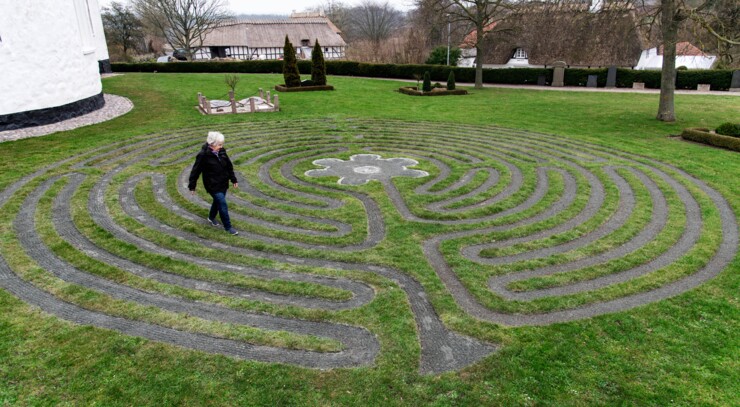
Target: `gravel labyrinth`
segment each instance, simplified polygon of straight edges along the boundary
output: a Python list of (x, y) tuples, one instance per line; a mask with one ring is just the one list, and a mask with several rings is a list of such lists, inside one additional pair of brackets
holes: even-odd
[[(625, 310), (680, 294), (719, 274), (737, 254), (738, 226), (727, 201), (701, 181), (676, 168), (641, 157), (556, 136), (492, 127), (394, 121), (325, 120), (230, 125), (225, 128), (190, 128), (123, 141), (59, 162), (17, 181), (0, 193), (0, 207), (11, 221), (2, 233), (9, 243), (0, 260), (0, 286), (27, 302), (63, 319), (188, 348), (257, 361), (285, 363), (320, 369), (374, 365), (384, 339), (363, 325), (383, 310), (378, 296), (408, 300), (420, 343), (419, 372), (431, 374), (464, 368), (496, 350), (496, 345), (450, 330), (431, 303), (448, 304), (445, 317), (511, 326), (551, 324)], [(222, 130), (242, 188), (228, 193), (233, 222), (242, 233), (235, 238), (205, 223), (209, 202), (200, 184), (194, 197), (184, 188), (192, 162), (208, 130)], [(394, 287), (403, 289), (403, 297), (389, 295)]]

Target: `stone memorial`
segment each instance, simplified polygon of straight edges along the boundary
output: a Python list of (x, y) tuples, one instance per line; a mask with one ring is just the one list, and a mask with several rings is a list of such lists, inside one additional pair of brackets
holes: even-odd
[(546, 86), (547, 84), (545, 75), (539, 75), (537, 81), (537, 85), (540, 86)]
[(553, 80), (551, 86), (556, 87), (564, 87), (564, 71), (567, 64), (562, 61), (558, 61), (553, 64)]
[(732, 92), (740, 92), (740, 70), (735, 70), (733, 73), (731, 81), (730, 89), (728, 89)]
[(616, 82), (617, 70), (616, 66), (610, 66), (607, 73), (606, 88), (612, 88), (616, 87)]
[(633, 82), (633, 89), (645, 90), (645, 84), (642, 82)]
[(707, 92), (710, 91), (711, 85), (712, 84), (698, 84), (697, 87), (697, 91)]
[(587, 82), (587, 87), (594, 88), (598, 87), (597, 82), (598, 76), (596, 75), (588, 75)]

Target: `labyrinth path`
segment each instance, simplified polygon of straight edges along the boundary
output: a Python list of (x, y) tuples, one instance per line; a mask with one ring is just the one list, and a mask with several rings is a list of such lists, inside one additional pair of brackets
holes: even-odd
[[(738, 249), (738, 225), (726, 199), (701, 181), (674, 167), (639, 156), (552, 135), (490, 127), (364, 119), (326, 120), (296, 122), (246, 123), (213, 128), (189, 128), (124, 140), (54, 164), (10, 184), (0, 195), (0, 205), (8, 221), (2, 225), (5, 243), (0, 259), (0, 286), (20, 299), (62, 319), (200, 351), (244, 359), (324, 369), (374, 365), (384, 349), (364, 310), (378, 302), (378, 282), (400, 288), (416, 327), (420, 348), (419, 371), (427, 375), (464, 368), (495, 351), (496, 345), (453, 331), (443, 323), (432, 302), (451, 299), (459, 312), (482, 322), (510, 326), (543, 325), (623, 311), (685, 292), (715, 276), (729, 264)], [(232, 221), (241, 234), (233, 237), (205, 222), (210, 202), (200, 183), (196, 196), (186, 191), (187, 176), (208, 130), (223, 131), (241, 188), (228, 191)]]

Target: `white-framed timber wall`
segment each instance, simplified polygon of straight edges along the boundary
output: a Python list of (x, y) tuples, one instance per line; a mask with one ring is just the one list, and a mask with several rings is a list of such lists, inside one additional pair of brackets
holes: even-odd
[[(75, 110), (93, 110), (102, 107), (102, 86), (100, 76), (100, 61), (108, 60), (98, 0), (45, 0), (19, 1), (1, 0), (0, 5), (0, 104), (0, 130), (24, 127), (55, 119), (61, 120), (78, 115)], [(15, 123), (35, 111), (40, 114), (29, 123)], [(67, 110), (62, 113), (56, 109)]]
[[(241, 46), (230, 46), (228, 47), (204, 47), (196, 52), (194, 58), (197, 59), (209, 59), (217, 57), (225, 57), (243, 60), (275, 60), (283, 58), (283, 47), (271, 47), (253, 48)], [(325, 47), (321, 46), (325, 60), (332, 60), (343, 59), (345, 56), (345, 47)], [(311, 59), (312, 47), (297, 47), (296, 52), (296, 56), (300, 59)]]

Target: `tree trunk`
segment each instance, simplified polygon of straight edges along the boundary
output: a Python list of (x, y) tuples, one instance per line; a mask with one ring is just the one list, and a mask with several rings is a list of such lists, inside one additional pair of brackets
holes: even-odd
[(476, 34), (477, 36), (475, 45), (476, 51), (475, 84), (474, 89), (482, 89), (483, 87), (482, 71), (483, 67), (483, 51), (481, 45), (480, 46), (484, 33), (483, 26), (479, 24), (476, 30)]
[(676, 19), (676, 7), (675, 0), (662, 0), (661, 5), (661, 30), (663, 38), (663, 56), (660, 99), (657, 119), (662, 121), (673, 122), (676, 120), (674, 107), (674, 101), (676, 74), (676, 48), (678, 25)]

